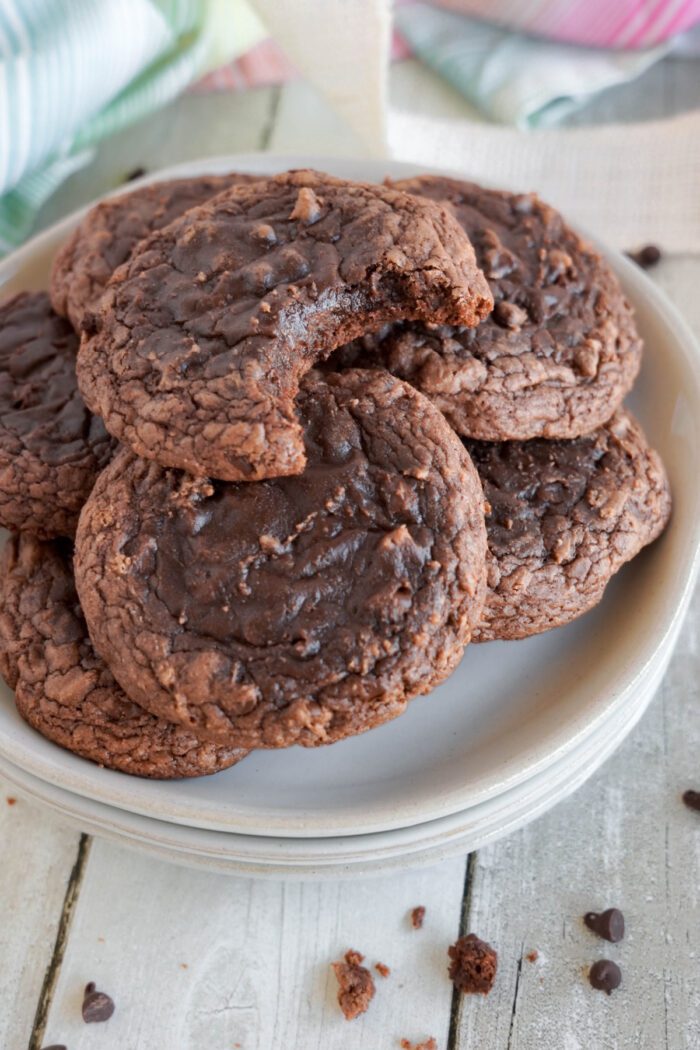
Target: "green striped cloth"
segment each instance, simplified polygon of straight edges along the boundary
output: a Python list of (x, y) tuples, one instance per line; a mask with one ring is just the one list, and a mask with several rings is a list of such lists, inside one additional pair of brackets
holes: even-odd
[(26, 237), (42, 204), (65, 178), (89, 159), (97, 141), (165, 104), (205, 70), (212, 47), (212, 16), (216, 0), (0, 0), (0, 254), (10, 251)]

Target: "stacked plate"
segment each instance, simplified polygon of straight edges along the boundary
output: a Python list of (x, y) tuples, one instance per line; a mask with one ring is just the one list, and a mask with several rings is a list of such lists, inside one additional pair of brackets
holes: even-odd
[[(254, 753), (242, 764), (214, 776), (192, 781), (164, 782), (140, 780), (94, 766), (42, 739), (19, 719), (9, 689), (0, 690), (0, 772), (19, 789), (85, 830), (185, 864), (244, 874), (319, 878), (387, 871), (431, 862), (478, 847), (534, 819), (575, 789), (607, 759), (641, 716), (662, 678), (692, 592), (700, 543), (700, 504), (698, 458), (700, 446), (700, 357), (688, 330), (646, 276), (620, 256), (605, 251), (635, 307), (646, 347), (643, 371), (631, 404), (668, 468), (674, 495), (674, 517), (664, 537), (615, 577), (600, 607), (570, 626), (524, 641), (471, 646), (452, 678), (428, 697), (414, 701), (404, 716), (365, 735), (326, 748)], [(311, 165), (348, 178), (406, 177), (416, 170), (400, 164), (334, 161), (323, 157), (232, 156), (171, 169), (159, 178), (235, 170), (270, 171)], [(0, 266), (1, 294), (25, 288), (45, 288), (51, 257), (81, 216), (76, 214), (37, 238)]]

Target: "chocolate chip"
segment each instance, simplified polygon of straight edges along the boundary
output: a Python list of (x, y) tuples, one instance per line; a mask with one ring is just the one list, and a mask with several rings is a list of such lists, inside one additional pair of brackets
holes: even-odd
[(589, 912), (584, 915), (584, 924), (592, 931), (612, 943), (616, 943), (623, 939), (625, 930), (625, 925), (623, 913), (615, 908), (611, 908), (601, 913)]
[(416, 906), (411, 913), (411, 924), (414, 929), (418, 929), (422, 928), (426, 911), (425, 906)]
[(129, 182), (135, 180), (144, 176), (148, 173), (146, 168), (140, 166), (135, 168), (126, 175), (123, 182)]
[(85, 1023), (105, 1022), (113, 1015), (116, 1006), (110, 996), (105, 993), (96, 990), (95, 982), (91, 982), (86, 985), (82, 1007), (82, 1016)]
[(683, 794), (682, 799), (686, 806), (696, 811), (700, 811), (700, 792), (688, 788)]
[(614, 961), (603, 959), (593, 964), (589, 972), (589, 980), (591, 985), (596, 989), (606, 992), (608, 995), (621, 984), (622, 976), (620, 969)]
[(628, 257), (643, 269), (647, 269), (656, 265), (662, 259), (662, 253), (657, 245), (649, 244), (636, 251), (630, 251), (626, 253)]

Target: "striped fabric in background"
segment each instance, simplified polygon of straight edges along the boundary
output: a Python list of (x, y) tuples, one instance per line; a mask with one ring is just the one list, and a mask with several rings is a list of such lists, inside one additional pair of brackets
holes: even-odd
[(620, 49), (637, 49), (653, 47), (687, 30), (700, 21), (700, 0), (436, 0), (440, 5), (465, 15), (504, 26), (511, 30), (584, 46)]
[[(163, 106), (192, 83), (198, 91), (241, 89), (304, 75), (331, 98), (338, 94), (338, 65), (324, 63), (315, 45), (295, 49), (296, 71), (284, 53), (285, 45), (294, 53), (282, 12), (289, 13), (289, 1), (253, 0), (0, 0), (0, 255), (10, 251), (29, 234), (40, 207), (66, 177), (89, 161), (97, 142)], [(395, 0), (397, 32), (394, 36), (393, 59), (413, 53), (452, 83), (486, 119), (528, 128), (550, 126), (597, 92), (634, 78), (671, 48), (670, 38), (700, 21), (700, 0), (432, 0)], [(328, 32), (341, 49), (347, 37), (348, 4), (368, 32), (390, 0), (325, 0), (323, 25), (319, 29), (318, 4), (295, 0), (294, 25), (297, 40), (317, 41), (319, 32)], [(362, 91), (365, 72), (358, 68), (358, 90)]]
[(0, 0), (0, 252), (7, 252), (28, 234), (38, 208), (68, 174), (85, 163), (95, 142), (165, 104), (187, 86), (204, 69), (207, 41), (206, 5), (197, 0)]

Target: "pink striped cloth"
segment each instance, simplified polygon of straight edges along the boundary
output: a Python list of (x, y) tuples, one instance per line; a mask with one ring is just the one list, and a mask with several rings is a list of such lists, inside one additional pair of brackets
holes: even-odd
[[(489, 22), (520, 33), (583, 46), (623, 50), (640, 50), (654, 46), (700, 23), (700, 0), (432, 0), (435, 5), (485, 22)], [(198, 92), (223, 91), (277, 84), (298, 77), (298, 72), (273, 38), (267, 38), (232, 63), (205, 76), (191, 90)], [(392, 57), (394, 61), (410, 56), (411, 50), (399, 32), (393, 32)], [(397, 6), (408, 7), (411, 0), (395, 0)]]
[(640, 49), (654, 46), (690, 28), (700, 21), (700, 0), (438, 0), (439, 5), (465, 15), (501, 25), (515, 31), (579, 45), (616, 49)]

